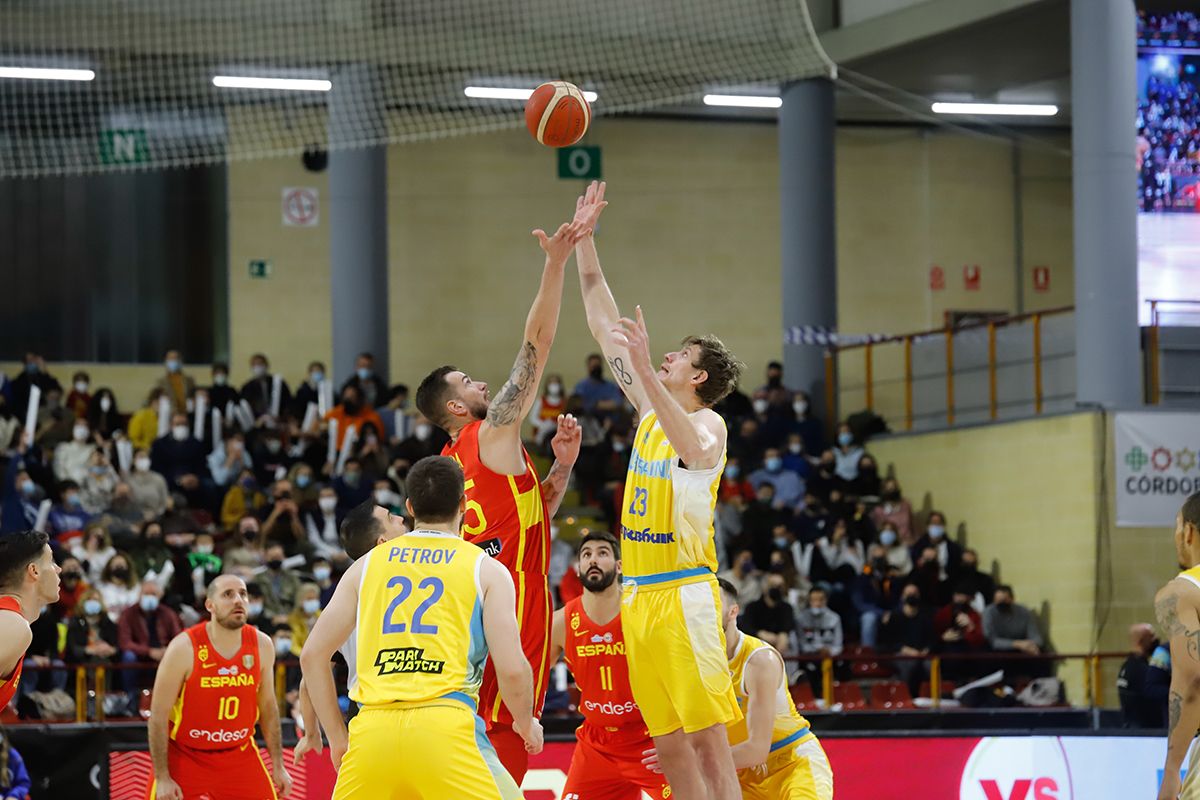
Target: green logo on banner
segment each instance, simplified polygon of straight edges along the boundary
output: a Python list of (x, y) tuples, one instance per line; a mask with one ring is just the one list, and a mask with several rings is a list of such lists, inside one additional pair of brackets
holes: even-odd
[(148, 162), (150, 158), (148, 143), (145, 130), (139, 129), (128, 129), (124, 130), (101, 130), (99, 142), (100, 159), (103, 164), (139, 164)]

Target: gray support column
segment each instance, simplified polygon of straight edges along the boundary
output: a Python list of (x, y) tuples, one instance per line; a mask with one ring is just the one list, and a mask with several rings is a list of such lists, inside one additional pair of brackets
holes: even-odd
[(1077, 402), (1113, 408), (1141, 405), (1142, 395), (1137, 299), (1136, 177), (1135, 166), (1136, 64), (1135, 8), (1133, 0), (1071, 0), (1073, 194), (1076, 379)]
[[(836, 126), (833, 83), (826, 78), (813, 78), (784, 86), (778, 127), (781, 199), (782, 318), (785, 330), (793, 326), (813, 325), (837, 328), (836, 289), (834, 138)], [(784, 381), (793, 388), (809, 392), (814, 410), (823, 417), (831, 413), (825, 406), (823, 347), (814, 345), (784, 345)]]
[(331, 377), (338, 387), (353, 374), (355, 357), (365, 350), (374, 353), (377, 373), (386, 377), (389, 369), (386, 148), (381, 142), (385, 134), (385, 111), (369, 67), (355, 65), (340, 69), (334, 77), (330, 100), (329, 205), (333, 359)]

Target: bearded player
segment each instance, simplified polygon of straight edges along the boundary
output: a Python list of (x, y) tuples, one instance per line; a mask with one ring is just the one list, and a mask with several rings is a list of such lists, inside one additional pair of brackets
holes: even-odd
[(562, 652), (581, 693), (579, 706), (585, 720), (576, 732), (577, 741), (562, 796), (571, 800), (637, 800), (643, 791), (656, 800), (670, 797), (671, 790), (664, 776), (646, 765), (653, 760), (653, 746), (641, 714), (632, 696), (620, 617), (620, 585), (617, 580), (621, 568), (619, 544), (613, 535), (604, 530), (586, 534), (579, 549), (579, 573), (584, 592), (555, 613), (552, 628), (551, 663), (555, 663)]
[(740, 612), (736, 587), (720, 578), (729, 667), (738, 700), (745, 714), (745, 723), (736, 725), (729, 733), (744, 800), (833, 800), (833, 777), (829, 761), (806, 719), (799, 714), (789, 692), (783, 658), (770, 644), (739, 631), (735, 623)]
[[(564, 223), (551, 238), (539, 230), (534, 232), (546, 256), (541, 283), (526, 321), (523, 342), (508, 380), (490, 401), (487, 385), (450, 365), (437, 368), (424, 379), (416, 392), (416, 404), (423, 415), (448, 433), (452, 440), (442, 452), (459, 463), (465, 475), (467, 512), (463, 528), (463, 539), (480, 547), (508, 569), (516, 586), (516, 609), (523, 650), (533, 669), (535, 688), (535, 715), (540, 715), (548, 684), (551, 597), (548, 583), (550, 520), (560, 505), (581, 444), (581, 431), (573, 416), (559, 417), (559, 430), (551, 442), (556, 461), (542, 482), (521, 442), (521, 427), (538, 395), (537, 390), (555, 335), (560, 311), (564, 266), (572, 251), (579, 227)], [(480, 693), (479, 713), (487, 725), (488, 735), (504, 766), (520, 786), (529, 762), (524, 742), (512, 729), (513, 717), (500, 698), (494, 667), (488, 661)]]
[[(149, 742), (154, 771), (148, 800), (272, 800), (291, 791), (291, 779), (282, 763), (280, 723), (274, 685), (275, 649), (271, 638), (247, 623), (248, 593), (244, 581), (235, 575), (221, 575), (208, 586), (205, 606), (212, 620), (189, 628), (171, 640), (156, 673), (149, 724)], [(264, 763), (254, 738), (254, 724), (259, 724), (272, 760), (270, 771)]]
[(31, 530), (0, 535), (0, 710), (4, 709), (15, 696), (20, 680), (24, 655), (32, 640), (30, 624), (38, 618), (44, 606), (58, 599), (60, 569), (54, 561), (47, 534)]
[(684, 338), (679, 350), (667, 353), (657, 370), (651, 363), (647, 330), (639, 306), (636, 321), (622, 318), (601, 270), (592, 232), (604, 206), (604, 184), (593, 183), (578, 203), (575, 224), (583, 228), (576, 255), (589, 329), (602, 349), (620, 387), (637, 412), (639, 420), (626, 479), (621, 523), (624, 577), (621, 613), (632, 691), (656, 746), (660, 763), (676, 795), (691, 800), (734, 800), (741, 796), (725, 726), (742, 718), (728, 671), (716, 569), (713, 518), (718, 488), (726, 458), (727, 427), (712, 406), (732, 391), (743, 368), (719, 339), (711, 335)]

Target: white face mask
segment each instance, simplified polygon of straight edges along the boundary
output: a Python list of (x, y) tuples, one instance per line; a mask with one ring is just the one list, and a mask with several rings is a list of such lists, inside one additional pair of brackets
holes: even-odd
[(76, 442), (84, 442), (88, 438), (89, 430), (86, 426), (76, 426), (73, 430), (73, 437)]
[(172, 427), (172, 436), (177, 441), (183, 441), (187, 439), (189, 435), (189, 428), (185, 425), (177, 425)]
[(553, 398), (557, 398), (561, 396), (562, 392), (562, 385), (557, 383), (552, 383), (547, 386), (547, 395)]
[(415, 426), (414, 431), (415, 437), (420, 441), (425, 441), (430, 438), (432, 431), (432, 426), (428, 424), (423, 423)]
[(267, 374), (267, 367), (261, 364), (257, 364), (252, 366), (251, 370), (254, 377), (261, 377)]
[(213, 545), (209, 544), (201, 544), (196, 546), (196, 553), (206, 555), (213, 553)]
[(331, 567), (315, 567), (313, 570), (313, 575), (316, 580), (321, 581), (328, 580), (331, 576)]
[(112, 402), (111, 398), (107, 396), (100, 397), (99, 406), (102, 411), (107, 413), (111, 410), (112, 406)]
[(213, 381), (215, 386), (222, 386), (226, 385), (227, 381), (227, 376), (222, 373), (218, 373), (213, 376)]
[(378, 489), (374, 491), (374, 496), (377, 503), (382, 506), (389, 506), (393, 504), (394, 500), (394, 493), (387, 489)]
[(802, 443), (797, 442), (793, 443), (790, 443), (788, 447), (790, 453), (797, 455), (801, 453), (803, 448)]
[(84, 381), (78, 381), (74, 383), (74, 388), (77, 393), (82, 394), (87, 394), (89, 384)]
[(806, 412), (809, 404), (805, 401), (799, 400), (793, 403), (793, 411), (799, 416), (803, 416)]
[(140, 457), (135, 459), (135, 469), (140, 472), (145, 472), (150, 470), (151, 466), (151, 459), (147, 457)]
[(335, 510), (338, 502), (336, 497), (321, 497), (318, 501), (319, 506), (322, 511), (329, 514)]
[(766, 412), (769, 406), (768, 400), (761, 399), (756, 399), (751, 403), (756, 414), (762, 414)]

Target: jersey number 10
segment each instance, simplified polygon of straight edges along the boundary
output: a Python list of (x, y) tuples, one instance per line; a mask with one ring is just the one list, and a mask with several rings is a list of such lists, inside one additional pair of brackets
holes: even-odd
[(387, 589), (399, 586), (400, 590), (388, 606), (383, 621), (382, 634), (410, 632), (414, 634), (437, 634), (439, 626), (426, 624), (422, 621), (425, 613), (443, 597), (444, 585), (442, 578), (427, 577), (418, 584), (418, 589), (431, 591), (429, 596), (417, 606), (411, 618), (411, 628), (403, 622), (395, 622), (393, 618), (399, 608), (410, 596), (413, 590), (412, 580), (405, 576), (395, 576), (388, 580)]
[(218, 720), (232, 720), (237, 718), (240, 708), (240, 698), (235, 696), (224, 697), (219, 698), (218, 711)]

